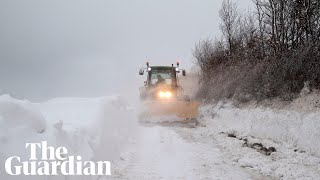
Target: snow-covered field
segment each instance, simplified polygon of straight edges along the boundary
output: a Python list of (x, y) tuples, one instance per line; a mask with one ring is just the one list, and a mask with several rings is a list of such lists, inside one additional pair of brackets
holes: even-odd
[[(156, 123), (146, 126), (142, 126), (137, 123), (137, 109), (131, 107), (124, 97), (118, 96), (95, 98), (59, 98), (41, 103), (33, 103), (26, 100), (18, 100), (3, 94), (0, 98), (0, 179), (140, 179), (297, 179), (320, 179), (320, 111), (316, 109), (308, 110), (278, 109), (259, 107), (250, 107), (238, 108), (229, 103), (223, 103), (202, 107), (200, 119), (200, 126), (196, 127), (180, 124), (166, 124)], [(112, 168), (112, 177), (76, 176), (53, 176), (49, 177), (39, 176), (7, 176), (4, 167), (4, 162), (9, 156), (17, 155), (28, 160), (28, 155), (24, 147), (26, 142), (39, 142), (44, 140), (54, 147), (63, 146), (67, 148), (70, 154), (80, 155), (86, 160), (110, 160)], [(269, 152), (271, 146), (273, 150)]]

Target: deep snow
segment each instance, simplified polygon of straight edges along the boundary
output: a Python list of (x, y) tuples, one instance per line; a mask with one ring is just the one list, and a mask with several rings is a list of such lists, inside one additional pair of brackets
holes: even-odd
[[(320, 111), (316, 109), (309, 110), (290, 108), (279, 109), (260, 107), (250, 107), (238, 108), (229, 103), (221, 103), (202, 107), (200, 117), (200, 126), (196, 127), (179, 124), (168, 124), (154, 123), (147, 126), (142, 126), (137, 123), (137, 109), (130, 106), (126, 99), (120, 96), (115, 96), (96, 98), (58, 98), (42, 103), (33, 103), (26, 100), (18, 100), (4, 94), (0, 99), (0, 179), (320, 179), (320, 148), (319, 144), (320, 122)], [(50, 145), (67, 147), (70, 154), (80, 155), (86, 160), (110, 160), (112, 167), (112, 177), (77, 176), (73, 177), (44, 177), (38, 176), (34, 177), (8, 176), (4, 170), (4, 162), (7, 157), (17, 155), (27, 160), (28, 156), (24, 147), (26, 142), (39, 142), (45, 139)], [(269, 156), (248, 147), (243, 147), (245, 137), (251, 143), (260, 143), (267, 147), (273, 147), (277, 150)], [(295, 108), (305, 102), (300, 99), (296, 103)], [(231, 133), (237, 138), (227, 136)]]
[[(0, 164), (0, 179), (45, 179), (40, 176), (25, 177), (17, 176), (7, 176), (4, 167), (4, 163), (7, 158), (11, 156), (19, 156), (26, 161), (29, 156), (29, 152), (25, 150), (25, 143), (32, 142), (48, 141), (48, 145), (56, 147), (63, 146), (67, 148), (70, 155), (81, 155), (84, 160), (90, 160), (109, 161), (118, 160), (122, 149), (126, 146), (134, 134), (130, 133), (135, 129), (135, 121), (131, 121), (134, 115), (133, 110), (129, 108), (124, 100), (119, 96), (96, 98), (91, 99), (83, 98), (62, 98), (54, 99), (44, 103), (32, 103), (25, 100), (17, 100), (7, 95), (0, 96)], [(63, 177), (53, 177), (44, 177), (48, 179), (63, 179)], [(83, 179), (96, 179), (96, 177), (83, 177)], [(71, 176), (67, 179), (78, 179), (80, 178)]]
[[(214, 144), (222, 151), (224, 155), (233, 161), (233, 164), (253, 170), (271, 178), (280, 179), (320, 179), (320, 159), (318, 155), (320, 151), (319, 146), (320, 130), (319, 126), (320, 120), (320, 113), (315, 111), (307, 113), (288, 110), (277, 110), (269, 108), (258, 107), (252, 108), (238, 108), (229, 103), (220, 103), (214, 106), (210, 105), (202, 108), (202, 118), (200, 118), (200, 127), (196, 128), (192, 133), (180, 128), (176, 129), (185, 139), (206, 144)], [(260, 143), (267, 148), (273, 147), (276, 151), (272, 153), (268, 156), (256, 149), (245, 146), (246, 141), (251, 144)]]
[(320, 144), (319, 140), (320, 136), (320, 110), (316, 110), (308, 112), (304, 111), (298, 111), (291, 108), (276, 109), (267, 107), (236, 108), (230, 103), (224, 103), (220, 102), (214, 106), (208, 106), (204, 108), (202, 113), (203, 119), (211, 119), (211, 123), (214, 123), (214, 128), (221, 132), (234, 131), (244, 135), (251, 135), (263, 139), (271, 139), (278, 142), (286, 142), (293, 145), (295, 147), (306, 151), (308, 154), (320, 156)]

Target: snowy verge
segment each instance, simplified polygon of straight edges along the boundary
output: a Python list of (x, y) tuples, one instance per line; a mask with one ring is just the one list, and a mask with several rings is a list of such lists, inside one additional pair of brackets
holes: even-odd
[(46, 126), (46, 122), (43, 116), (36, 108), (33, 104), (25, 100), (19, 100), (11, 98), (9, 95), (2, 95), (4, 96), (0, 96), (0, 115), (1, 131), (0, 131), (2, 136), (6, 135), (8, 132), (14, 128), (26, 128), (30, 129), (30, 131), (41, 133), (45, 130)]
[[(226, 156), (230, 157), (236, 164), (259, 172), (265, 175), (278, 179), (318, 179), (320, 175), (320, 112), (317, 99), (314, 94), (295, 100), (295, 101), (280, 108), (252, 105), (244, 107), (237, 107), (229, 102), (220, 102), (215, 105), (210, 105), (202, 107), (199, 120), (202, 127), (197, 128), (193, 134), (188, 136), (196, 141), (207, 143), (215, 143), (222, 149)], [(267, 149), (274, 148), (274, 151), (267, 153), (260, 151), (259, 147)]]
[(201, 121), (211, 125), (216, 131), (225, 132), (229, 132), (234, 131), (240, 134), (253, 136), (262, 139), (270, 139), (277, 142), (285, 142), (290, 144), (294, 147), (306, 151), (306, 153), (320, 157), (320, 111), (315, 110), (311, 111), (296, 111), (293, 107), (280, 109), (276, 109), (264, 107), (246, 108), (238, 108), (229, 103), (223, 103), (221, 102), (214, 106), (204, 106), (201, 111), (202, 117)]
[[(104, 161), (109, 161), (118, 160), (122, 151), (125, 149), (127, 144), (132, 136), (136, 122), (131, 118), (135, 116), (133, 111), (121, 96), (114, 96), (98, 98), (58, 98), (42, 103), (34, 103), (24, 100), (18, 100), (13, 98), (8, 95), (2, 95), (0, 98), (0, 152), (0, 179), (22, 179), (18, 176), (8, 176), (4, 169), (4, 163), (7, 158), (13, 156), (20, 156), (23, 161), (29, 159), (29, 152), (25, 148), (25, 143), (34, 142), (47, 141), (48, 145), (56, 147), (63, 146), (67, 148), (69, 155), (78, 155), (82, 156), (83, 160)], [(42, 179), (40, 175), (35, 177), (28, 177), (31, 179)], [(61, 177), (56, 177), (56, 179), (61, 179)], [(80, 179), (76, 177), (73, 179)]]

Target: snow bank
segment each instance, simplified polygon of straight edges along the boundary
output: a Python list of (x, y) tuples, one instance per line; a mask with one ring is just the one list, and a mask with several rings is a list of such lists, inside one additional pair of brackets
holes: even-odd
[[(95, 98), (61, 98), (55, 99), (42, 103), (33, 103), (26, 101), (17, 100), (7, 95), (0, 96), (0, 164), (0, 179), (21, 179), (21, 176), (8, 176), (4, 169), (4, 163), (7, 158), (11, 156), (20, 156), (23, 161), (29, 159), (29, 153), (25, 148), (25, 143), (32, 142), (48, 141), (48, 145), (56, 147), (63, 146), (67, 148), (69, 155), (81, 155), (83, 160), (104, 161), (112, 161), (120, 158), (121, 152), (125, 149), (131, 138), (136, 127), (134, 113), (122, 97), (118, 96)], [(40, 176), (34, 177), (22, 177), (25, 179), (44, 179)], [(70, 179), (81, 179), (80, 177), (67, 177)], [(49, 179), (60, 179), (63, 177), (53, 177)], [(83, 177), (82, 179), (87, 179), (90, 177)]]
[(293, 148), (301, 149), (312, 155), (320, 156), (320, 111), (296, 111), (292, 108), (279, 110), (264, 107), (246, 108), (236, 108), (230, 103), (221, 103), (221, 102), (214, 106), (207, 106), (201, 109), (203, 117), (202, 120), (214, 127), (214, 131), (223, 132), (234, 131), (242, 135), (250, 135), (262, 139), (270, 139), (279, 142), (285, 142), (291, 144)]
[(113, 97), (91, 98), (64, 98), (54, 99), (39, 105), (39, 107), (48, 121), (52, 123), (56, 136), (56, 141), (59, 145), (63, 145), (75, 153), (91, 159), (108, 160), (113, 160), (119, 158), (121, 150), (129, 140), (136, 123), (133, 119), (134, 115), (133, 112), (123, 98), (119, 96), (115, 96)]
[(35, 108), (33, 104), (25, 100), (23, 101), (14, 99), (8, 95), (2, 95), (4, 96), (0, 96), (0, 119), (2, 131), (1, 132), (5, 135), (4, 131), (9, 130), (11, 130), (17, 128), (30, 128), (30, 130), (36, 132), (40, 133), (44, 131), (46, 126), (46, 123), (44, 118), (40, 112)]
[(2, 177), (5, 172), (4, 169), (4, 163), (7, 158), (15, 154), (23, 156), (27, 156), (24, 150), (25, 142), (31, 141), (36, 139), (44, 134), (46, 130), (46, 122), (43, 116), (39, 110), (31, 103), (25, 100), (17, 100), (13, 98), (8, 95), (0, 96), (0, 161), (1, 165), (0, 172), (0, 179), (4, 179)]

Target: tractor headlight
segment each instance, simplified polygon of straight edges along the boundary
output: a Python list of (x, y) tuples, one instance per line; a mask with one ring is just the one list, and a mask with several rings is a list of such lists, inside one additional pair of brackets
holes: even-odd
[(159, 97), (162, 98), (171, 98), (172, 94), (171, 92), (167, 91), (160, 91), (158, 94)]

